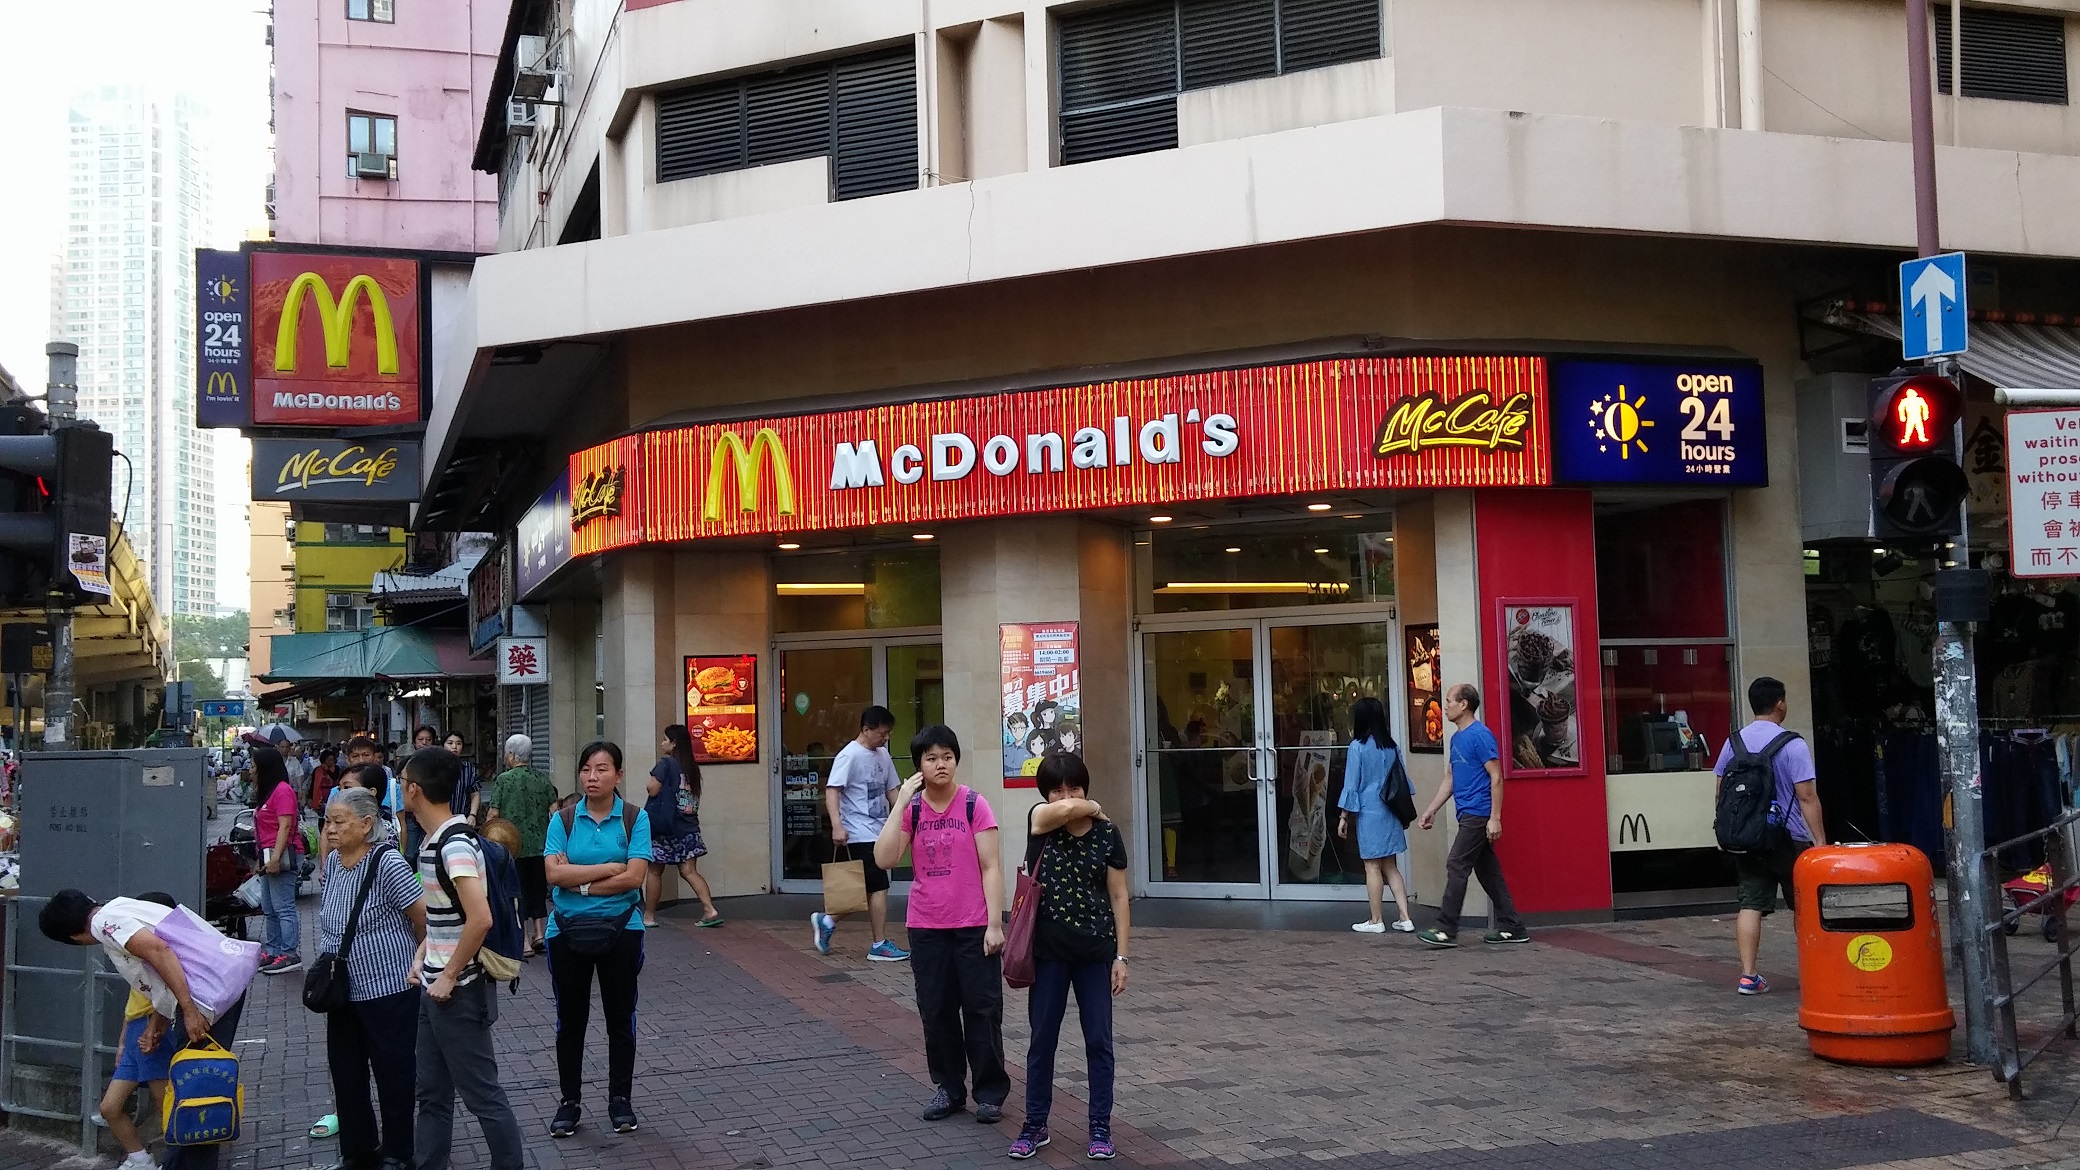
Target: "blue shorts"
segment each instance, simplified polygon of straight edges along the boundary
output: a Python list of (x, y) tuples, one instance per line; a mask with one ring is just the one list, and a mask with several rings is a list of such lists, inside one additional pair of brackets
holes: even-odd
[(152, 1017), (148, 1015), (126, 1023), (112, 1079), (142, 1084), (169, 1079), (171, 1058), (176, 1047), (167, 1036), (163, 1036), (153, 1052), (146, 1053), (139, 1050), (139, 1042)]

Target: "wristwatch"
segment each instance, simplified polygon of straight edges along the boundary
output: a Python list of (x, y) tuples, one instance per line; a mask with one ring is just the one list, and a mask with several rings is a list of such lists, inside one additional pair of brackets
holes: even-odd
[(1129, 962), (1128, 957), (1124, 955), (1115, 955), (1115, 962), (1118, 963), (1124, 964)]
[(582, 896), (589, 896), (590, 887), (592, 883), (589, 881), (581, 884), (578, 888), (578, 893)]

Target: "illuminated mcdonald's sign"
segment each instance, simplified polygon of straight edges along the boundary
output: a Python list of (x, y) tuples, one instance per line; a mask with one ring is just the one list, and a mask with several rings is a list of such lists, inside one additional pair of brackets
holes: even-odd
[(719, 521), (724, 515), (723, 491), (728, 478), (725, 474), (726, 465), (733, 466), (738, 489), (738, 508), (744, 512), (757, 512), (761, 496), (761, 471), (770, 463), (774, 472), (775, 511), (780, 515), (791, 516), (796, 512), (796, 491), (790, 464), (778, 433), (771, 426), (757, 430), (748, 447), (734, 430), (723, 430), (717, 435), (706, 486), (702, 516), (707, 521)]
[(280, 314), (273, 367), (277, 372), (292, 373), (297, 369), (298, 328), (305, 300), (315, 300), (323, 332), (327, 367), (335, 369), (347, 369), (351, 353), (355, 308), (364, 297), (369, 302), (376, 349), (376, 367), (379, 374), (395, 377), (399, 372), (397, 336), (387, 299), (379, 285), (365, 273), (348, 280), (344, 291), (336, 301), (327, 281), (314, 271), (300, 273), (290, 286)]
[(383, 256), (255, 251), (251, 253), (252, 422), (265, 425), (346, 426), (418, 422), (422, 414), (421, 371), (422, 302), (418, 260)]

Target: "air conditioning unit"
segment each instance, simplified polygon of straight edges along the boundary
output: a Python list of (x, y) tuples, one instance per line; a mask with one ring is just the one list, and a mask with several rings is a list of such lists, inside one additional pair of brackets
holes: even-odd
[(506, 131), (509, 136), (529, 136), (535, 133), (540, 115), (540, 107), (534, 103), (517, 98), (512, 98), (507, 101)]
[(360, 152), (355, 155), (354, 166), (354, 175), (359, 178), (391, 180), (395, 178), (395, 161), (392, 155), (370, 152)]
[(514, 97), (532, 100), (544, 98), (555, 79), (549, 56), (549, 42), (545, 36), (521, 36), (516, 39), (515, 58), (516, 72), (512, 92)]
[(326, 608), (352, 609), (357, 607), (358, 603), (357, 595), (350, 593), (326, 593)]

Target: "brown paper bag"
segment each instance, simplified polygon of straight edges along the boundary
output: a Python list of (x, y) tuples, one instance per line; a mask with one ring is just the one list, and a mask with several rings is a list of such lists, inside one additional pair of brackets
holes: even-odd
[(822, 864), (824, 912), (834, 917), (867, 910), (868, 905), (863, 862), (856, 860), (838, 860)]

